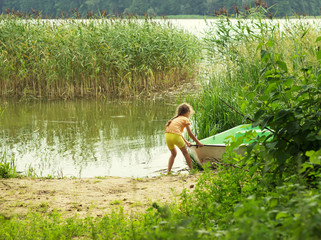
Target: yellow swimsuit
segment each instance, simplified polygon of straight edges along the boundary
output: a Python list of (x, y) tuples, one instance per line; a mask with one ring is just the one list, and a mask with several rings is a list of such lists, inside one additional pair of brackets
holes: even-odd
[(185, 146), (185, 143), (182, 137), (182, 136), (172, 133), (165, 133), (165, 140), (167, 145), (170, 150), (175, 148), (175, 144), (178, 148), (181, 148)]
[(181, 148), (185, 146), (185, 143), (182, 137), (182, 132), (183, 134), (184, 128), (188, 125), (190, 125), (189, 119), (187, 117), (183, 116), (177, 116), (179, 117), (173, 119), (170, 124), (170, 125), (166, 127), (165, 132), (165, 140), (167, 145), (170, 150), (175, 148), (175, 144), (178, 148)]

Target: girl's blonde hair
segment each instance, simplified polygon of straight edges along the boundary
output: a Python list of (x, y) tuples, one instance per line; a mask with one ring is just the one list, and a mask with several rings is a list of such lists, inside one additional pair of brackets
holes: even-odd
[(183, 103), (179, 105), (176, 110), (177, 115), (169, 120), (166, 125), (165, 127), (167, 127), (171, 124), (172, 120), (189, 112), (190, 112), (190, 116), (191, 116), (195, 113), (193, 108), (190, 104), (186, 103)]

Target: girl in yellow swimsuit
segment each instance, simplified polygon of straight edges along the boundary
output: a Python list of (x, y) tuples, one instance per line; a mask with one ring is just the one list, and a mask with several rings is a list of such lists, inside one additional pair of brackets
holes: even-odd
[(204, 146), (194, 135), (191, 131), (190, 126), (189, 118), (194, 112), (193, 108), (187, 103), (182, 103), (184, 104), (179, 105), (177, 109), (177, 115), (168, 121), (165, 127), (165, 140), (168, 147), (171, 152), (171, 155), (169, 159), (167, 174), (171, 171), (177, 152), (175, 146), (176, 145), (182, 152), (191, 171), (193, 169), (192, 162), (187, 150), (186, 145), (189, 147), (192, 145), (182, 135), (185, 128), (186, 128), (188, 134), (196, 143), (200, 147)]

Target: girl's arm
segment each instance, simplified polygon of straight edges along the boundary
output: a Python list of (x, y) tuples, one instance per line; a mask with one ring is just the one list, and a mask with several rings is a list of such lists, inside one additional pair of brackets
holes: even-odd
[(182, 134), (181, 136), (188, 147), (192, 146), (191, 145), (191, 143), (186, 140)]
[(199, 147), (203, 147), (205, 145), (201, 143), (194, 135), (191, 130), (189, 125), (186, 126), (186, 127), (188, 134), (196, 143)]

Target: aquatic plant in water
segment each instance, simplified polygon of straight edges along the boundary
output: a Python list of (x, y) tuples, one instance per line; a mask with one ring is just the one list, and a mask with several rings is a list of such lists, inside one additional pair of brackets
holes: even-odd
[(71, 98), (81, 96), (103, 96), (124, 97), (165, 90), (182, 82), (191, 80), (196, 75), (200, 56), (200, 42), (195, 36), (175, 28), (167, 22), (155, 22), (151, 20), (125, 19), (71, 20), (48, 20), (34, 19), (24, 20), (17, 18), (5, 16), (0, 16), (0, 73), (2, 77), (0, 81), (1, 96), (28, 96), (52, 98)]

